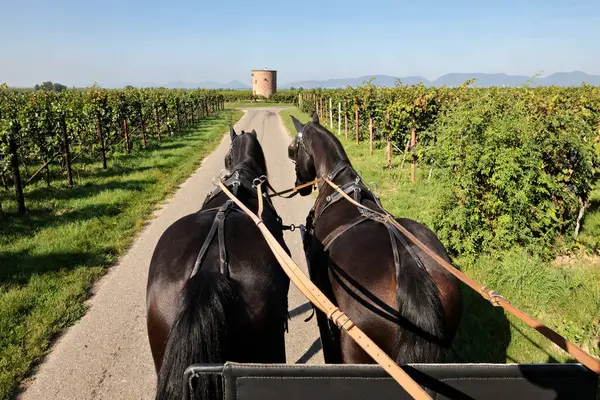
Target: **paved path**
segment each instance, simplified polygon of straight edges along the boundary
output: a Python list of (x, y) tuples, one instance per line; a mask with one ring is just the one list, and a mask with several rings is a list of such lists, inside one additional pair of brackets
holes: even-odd
[[(20, 399), (153, 399), (155, 387), (155, 374), (146, 334), (145, 313), (145, 295), (147, 271), (154, 248), (163, 231), (178, 219), (197, 210), (212, 187), (211, 181), (224, 167), (224, 158), (230, 141), (227, 134), (218, 149), (203, 161), (202, 165), (179, 189), (138, 236), (132, 247), (94, 288), (95, 295), (88, 301), (90, 308), (85, 316), (56, 342), (52, 351), (38, 369)], [(294, 167), (287, 157), (287, 149), (290, 139), (275, 108), (250, 109), (235, 127), (236, 131), (256, 129), (266, 155), (270, 179), (275, 188), (288, 188), (294, 183)], [(289, 303), (292, 319), (286, 339), (288, 363), (323, 363), (315, 317), (308, 323), (302, 322), (310, 312), (307, 301), (291, 283)], [(297, 196), (289, 200), (275, 199), (274, 204), (285, 223), (303, 223), (312, 202), (312, 197), (304, 198)], [(305, 263), (299, 232), (286, 232), (285, 238), (295, 261), (305, 269)]]

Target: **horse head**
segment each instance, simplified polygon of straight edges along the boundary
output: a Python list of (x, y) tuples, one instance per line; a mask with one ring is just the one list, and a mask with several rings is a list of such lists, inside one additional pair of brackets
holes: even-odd
[(243, 129), (239, 135), (237, 135), (232, 125), (230, 125), (230, 135), (231, 143), (228, 151), (225, 157), (225, 168), (231, 172), (241, 165), (243, 165), (255, 172), (257, 176), (266, 175), (266, 163), (264, 154), (261, 146), (258, 140), (256, 131), (245, 132)]
[[(317, 131), (311, 132), (315, 128), (311, 124), (319, 124), (318, 114), (315, 111), (312, 121), (306, 124), (303, 124), (293, 116), (291, 116), (297, 134), (288, 148), (288, 157), (295, 163), (296, 177), (296, 186), (312, 181), (316, 178), (316, 167), (314, 158), (310, 144), (310, 134), (317, 134)], [(299, 190), (300, 195), (305, 196), (309, 195), (312, 191), (312, 185)]]

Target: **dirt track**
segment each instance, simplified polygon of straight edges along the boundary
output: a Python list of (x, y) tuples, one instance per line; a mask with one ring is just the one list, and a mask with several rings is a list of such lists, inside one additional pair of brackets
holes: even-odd
[[(95, 295), (88, 301), (90, 308), (85, 316), (56, 342), (51, 352), (35, 373), (26, 390), (19, 398), (26, 399), (152, 399), (155, 387), (155, 374), (146, 334), (145, 315), (145, 293), (148, 267), (153, 250), (163, 231), (180, 217), (197, 211), (208, 192), (213, 189), (211, 181), (224, 168), (223, 159), (230, 142), (227, 134), (217, 149), (203, 161), (202, 165), (179, 189), (138, 236), (134, 244), (118, 263), (94, 288)], [(287, 157), (287, 149), (290, 139), (274, 108), (250, 109), (235, 127), (236, 131), (256, 129), (267, 158), (270, 182), (277, 188), (286, 188), (294, 184), (294, 169)], [(315, 318), (306, 323), (302, 320), (311, 313), (305, 298), (291, 284), (289, 306), (292, 318), (286, 339), (287, 363), (323, 363)], [(275, 206), (286, 223), (303, 223), (313, 199), (297, 196), (289, 200), (275, 199)], [(293, 233), (287, 232), (285, 238), (295, 261), (306, 268), (299, 233)]]

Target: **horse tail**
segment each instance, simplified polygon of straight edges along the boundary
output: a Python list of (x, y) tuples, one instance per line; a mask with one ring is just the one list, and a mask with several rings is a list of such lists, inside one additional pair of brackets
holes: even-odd
[[(179, 399), (183, 398), (183, 372), (190, 365), (196, 363), (221, 363), (226, 359), (227, 335), (228, 322), (232, 319), (232, 313), (237, 297), (230, 281), (222, 273), (200, 271), (190, 278), (182, 290), (181, 302), (182, 308), (173, 325), (170, 332), (158, 378), (156, 400)], [(202, 375), (196, 379), (197, 385), (194, 391), (197, 397), (203, 399), (222, 398), (222, 388), (216, 376)]]
[(441, 362), (445, 359), (447, 350), (445, 346), (445, 323), (443, 307), (438, 289), (428, 272), (418, 263), (411, 262), (401, 266), (397, 272), (396, 295), (400, 315), (409, 321), (409, 325), (400, 323), (396, 347), (397, 363), (432, 363)]

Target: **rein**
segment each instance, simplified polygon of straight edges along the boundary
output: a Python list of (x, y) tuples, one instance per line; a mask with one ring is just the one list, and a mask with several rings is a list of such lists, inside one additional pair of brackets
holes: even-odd
[(495, 291), (481, 284), (470, 278), (434, 252), (417, 238), (413, 234), (400, 224), (396, 220), (393, 216), (386, 211), (380, 212), (367, 207), (353, 199), (331, 180), (331, 174), (290, 189), (284, 192), (296, 191), (304, 187), (319, 183), (324, 181), (344, 198), (352, 204), (361, 209), (380, 218), (384, 222), (389, 223), (395, 227), (425, 253), (458, 279), (473, 289), (493, 305), (497, 307), (501, 307), (543, 335), (588, 368), (600, 376), (600, 362), (589, 354), (568, 340), (558, 333), (511, 304), (509, 300)]

